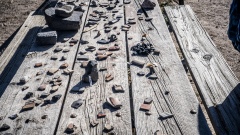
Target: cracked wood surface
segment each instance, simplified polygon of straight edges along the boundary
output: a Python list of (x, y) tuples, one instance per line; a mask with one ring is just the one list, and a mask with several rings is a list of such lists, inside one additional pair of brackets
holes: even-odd
[[(72, 76), (67, 93), (66, 99), (57, 132), (58, 135), (62, 135), (65, 131), (68, 124), (73, 123), (77, 127), (74, 134), (93, 135), (106, 134), (108, 133), (103, 131), (105, 123), (107, 123), (113, 126), (114, 128), (113, 132), (117, 134), (124, 135), (132, 135), (132, 130), (130, 108), (129, 88), (128, 83), (127, 56), (126, 49), (125, 32), (121, 31), (120, 29), (124, 22), (124, 7), (118, 7), (119, 3), (116, 8), (118, 11), (115, 16), (119, 15), (123, 16), (120, 21), (110, 26), (117, 26), (117, 30), (112, 30), (108, 33), (104, 33), (104, 24), (113, 18), (112, 14), (112, 10), (106, 10), (106, 8), (96, 7), (89, 7), (88, 16), (88, 20), (90, 17), (90, 15), (94, 10), (106, 12), (108, 18), (105, 22), (102, 18), (98, 25), (93, 29), (87, 32), (83, 33), (82, 40), (90, 42), (87, 44), (81, 44), (78, 52), (85, 51), (88, 45), (94, 46), (96, 47), (96, 51), (92, 52), (88, 52), (84, 54), (89, 56), (90, 60), (95, 60), (95, 54), (98, 49), (98, 48), (103, 46), (107, 47), (114, 46), (115, 42), (119, 44), (120, 50), (118, 51), (114, 51), (112, 55), (116, 55), (116, 58), (110, 57), (102, 61), (98, 61), (98, 70), (102, 67), (106, 67), (109, 69), (107, 71), (99, 72), (99, 80), (90, 87), (89, 88), (89, 84), (82, 82), (82, 77), (85, 72), (85, 69), (80, 67), (82, 62), (78, 60), (75, 61), (74, 72)], [(119, 109), (114, 109), (106, 103), (106, 98), (111, 96), (118, 97), (121, 102), (123, 106)], [(118, 40), (114, 42), (104, 45), (96, 43), (101, 39), (106, 39), (112, 34), (117, 34), (119, 31)], [(124, 93), (117, 93), (113, 91), (112, 86), (115, 84), (122, 85), (125, 91)], [(82, 106), (77, 109), (72, 108), (70, 104), (79, 99), (84, 99)], [(77, 87), (87, 87), (83, 93), (75, 93), (71, 92), (71, 88)], [(105, 82), (105, 74), (110, 73), (115, 77), (111, 82)], [(97, 119), (97, 115), (100, 111), (106, 113), (106, 117)], [(96, 120), (100, 123), (95, 127), (91, 127), (89, 123), (95, 120)], [(70, 114), (77, 114), (77, 118), (70, 118)], [(97, 30), (99, 30), (101, 34), (99, 37), (95, 38), (97, 34)], [(115, 113), (121, 113), (122, 117), (117, 117)], [(84, 27), (84, 31), (89, 29), (88, 27)], [(108, 2), (107, 0), (100, 2)], [(119, 2), (122, 4), (122, 1)]]
[(240, 134), (239, 99), (240, 89), (239, 85), (239, 81), (234, 74), (221, 54), (217, 49), (215, 45), (208, 34), (203, 28), (200, 23), (190, 6), (186, 5), (187, 6), (165, 7), (166, 12), (174, 31), (183, 53), (186, 59), (200, 93), (202, 97), (214, 127), (217, 133), (222, 135), (229, 134), (233, 135)]
[[(13, 78), (8, 78), (4, 79), (0, 87), (4, 92), (0, 100), (0, 115), (2, 119), (0, 122), (0, 126), (5, 123), (12, 127), (8, 130), (0, 133), (27, 134), (41, 134), (45, 135), (54, 134), (57, 123), (62, 105), (63, 100), (67, 86), (69, 82), (69, 76), (62, 74), (62, 69), (58, 71), (58, 72), (51, 76), (47, 74), (48, 69), (53, 68), (59, 68), (59, 66), (65, 62), (69, 64), (68, 68), (72, 68), (78, 44), (74, 46), (70, 47), (68, 43), (62, 43), (63, 38), (67, 37), (72, 38), (80, 39), (81, 32), (83, 28), (83, 24), (79, 30), (80, 31), (68, 31), (63, 33), (61, 32), (58, 33), (58, 41), (56, 45), (52, 46), (45, 46), (37, 45), (35, 42), (37, 31), (35, 30), (34, 32), (30, 31), (29, 34), (23, 42), (25, 46), (24, 47), (28, 46), (29, 49), (24, 50), (25, 58), (21, 61), (16, 61), (14, 64), (15, 68), (18, 68)], [(35, 107), (29, 111), (21, 112), (21, 109), (27, 100), (23, 100), (23, 99), (27, 92), (32, 92), (35, 99), (44, 92), (50, 93), (51, 87), (47, 82), (57, 75), (59, 75), (63, 79), (62, 84), (59, 88), (57, 92), (50, 94), (46, 99), (51, 99), (53, 95), (61, 94), (62, 96), (57, 102), (50, 105), (45, 105), (41, 104)], [(42, 27), (46, 22), (43, 14), (37, 15), (32, 18), (34, 28), (35, 27)], [(26, 75), (32, 78), (24, 86), (29, 86), (28, 90), (22, 91), (21, 89), (23, 85), (18, 85), (19, 79)], [(53, 50), (58, 46), (64, 48), (69, 48), (71, 52), (67, 53), (59, 52), (55, 54)], [(43, 83), (47, 83), (47, 87), (45, 91), (37, 91), (38, 87)], [(47, 65), (38, 68), (34, 68), (34, 63), (41, 62)], [(19, 117), (14, 120), (11, 120), (7, 117), (17, 113)], [(56, 61), (50, 60), (51, 55), (55, 55), (59, 58)], [(67, 57), (67, 61), (62, 61), (60, 60), (63, 55)], [(37, 71), (43, 71), (43, 75), (36, 76)], [(11, 80), (6, 89), (4, 85), (8, 84), (8, 79)], [(44, 115), (48, 115), (46, 119), (40, 118)], [(85, 12), (82, 18), (85, 20), (86, 12)], [(87, 11), (87, 6), (82, 7)]]
[[(152, 10), (145, 10), (143, 14), (140, 5), (142, 1), (135, 0), (129, 5), (125, 5), (126, 21), (130, 18), (135, 18), (138, 20), (137, 12), (142, 13), (141, 15), (145, 17), (148, 16), (153, 18), (153, 20), (147, 23), (145, 20), (137, 21), (137, 24), (132, 26), (127, 34), (127, 37), (133, 37), (133, 40), (128, 40), (128, 44), (130, 60), (136, 60), (145, 61), (145, 63), (157, 63), (158, 67), (155, 68), (158, 79), (156, 80), (150, 80), (145, 77), (138, 77), (136, 72), (143, 71), (148, 75), (149, 71), (146, 67), (142, 68), (132, 65), (130, 68), (131, 73), (134, 116), (136, 134), (154, 134), (158, 129), (161, 134), (183, 134), (188, 135), (207, 134), (211, 134), (208, 126), (196, 96), (191, 86), (181, 62), (174, 45), (159, 6), (157, 6)], [(158, 56), (150, 54), (146, 57), (142, 56), (133, 56), (130, 48), (140, 42), (143, 34), (146, 34), (146, 40), (154, 45), (154, 47), (160, 50), (160, 55)], [(152, 97), (153, 101), (151, 110), (152, 114), (151, 116), (147, 116), (144, 111), (140, 111), (140, 106), (146, 97)], [(173, 118), (163, 120), (159, 119), (161, 112), (168, 112), (174, 114)], [(191, 109), (197, 110), (197, 114), (190, 114)], [(148, 30), (150, 26), (155, 30)], [(164, 94), (167, 90), (170, 94)], [(157, 0), (153, 1), (157, 4)]]

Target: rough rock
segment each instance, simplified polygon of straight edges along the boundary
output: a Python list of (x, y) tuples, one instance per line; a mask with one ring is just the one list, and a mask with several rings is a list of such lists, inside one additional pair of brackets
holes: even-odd
[(57, 40), (57, 32), (55, 31), (50, 31), (46, 32), (39, 32), (37, 35), (37, 36), (36, 40), (37, 44), (42, 45), (52, 45), (56, 44)]

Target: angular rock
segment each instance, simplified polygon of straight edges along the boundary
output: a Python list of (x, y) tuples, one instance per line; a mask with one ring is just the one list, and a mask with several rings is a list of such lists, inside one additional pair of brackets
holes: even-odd
[(65, 17), (63, 18), (70, 17), (71, 16), (74, 10), (74, 6), (72, 5), (62, 5), (61, 7), (57, 7), (55, 10), (55, 14), (60, 17)]
[(97, 114), (97, 118), (102, 118), (106, 117), (106, 114), (102, 112), (100, 112)]
[(68, 124), (68, 125), (65, 131), (68, 133), (73, 133), (76, 128), (76, 126), (72, 123)]
[(90, 123), (92, 127), (96, 127), (99, 123), (97, 120), (94, 120), (91, 122)]
[(64, 69), (68, 67), (68, 64), (67, 63), (63, 63), (60, 67), (62, 69)]
[(151, 107), (151, 105), (149, 104), (142, 104), (140, 107), (141, 110), (150, 111)]
[(39, 63), (35, 63), (34, 67), (41, 67), (43, 65), (40, 61)]
[(167, 112), (164, 112), (160, 113), (160, 118), (163, 119), (172, 118), (173, 116), (173, 114)]
[(64, 69), (63, 72), (63, 74), (68, 75), (73, 73), (75, 71), (71, 69)]
[(105, 81), (108, 82), (114, 79), (114, 76), (113, 75), (108, 73), (105, 77)]
[(108, 98), (107, 99), (107, 103), (109, 103), (112, 107), (116, 108), (120, 108), (122, 105), (118, 98), (110, 97)]
[(131, 64), (136, 65), (142, 67), (144, 66), (145, 62), (137, 60), (132, 60)]
[(119, 92), (124, 92), (124, 90), (122, 86), (123, 85), (113, 85), (113, 87), (114, 91)]
[(142, 71), (141, 71), (136, 74), (139, 76), (144, 76), (146, 74)]
[(52, 45), (56, 44), (57, 40), (57, 32), (55, 31), (48, 31), (46, 32), (39, 32), (37, 35), (36, 40), (37, 44), (42, 45)]
[(153, 100), (152, 97), (147, 97), (149, 98), (145, 98), (144, 101), (145, 104), (151, 104)]
[(62, 95), (60, 94), (56, 94), (58, 95), (54, 95), (52, 98), (52, 101), (55, 102), (56, 102), (60, 99)]
[(23, 107), (22, 106), (22, 111), (25, 111), (33, 109), (35, 105), (34, 101), (28, 101), (28, 103), (27, 101)]
[(59, 69), (57, 68), (51, 68), (48, 70), (48, 74), (52, 75), (56, 73)]
[(22, 76), (24, 77), (20, 78), (20, 83), (24, 84), (28, 82), (30, 78), (29, 76)]
[(1, 131), (5, 131), (11, 128), (10, 127), (10, 126), (6, 124), (3, 124), (0, 128), (0, 133)]
[(51, 28), (55, 30), (78, 30), (80, 28), (82, 15), (83, 15), (83, 12), (75, 11), (73, 11), (72, 15), (66, 18), (62, 18), (57, 16), (55, 13), (55, 8), (49, 8), (45, 10), (45, 17), (46, 21), (50, 28)]
[(78, 56), (77, 59), (78, 60), (85, 60), (85, 61), (89, 60), (89, 56), (87, 55), (80, 55), (82, 56)]
[(16, 119), (18, 116), (19, 115), (15, 114), (8, 117), (8, 118), (12, 120)]
[(43, 92), (40, 97), (41, 98), (45, 98), (49, 96), (51, 94), (44, 92)]
[(109, 124), (105, 124), (104, 129), (106, 132), (109, 132), (113, 130), (115, 128), (113, 126)]
[(41, 84), (38, 88), (39, 91), (44, 91), (46, 88), (46, 84)]
[(77, 99), (79, 100), (74, 101), (71, 106), (73, 108), (77, 109), (83, 104), (83, 100), (81, 99)]

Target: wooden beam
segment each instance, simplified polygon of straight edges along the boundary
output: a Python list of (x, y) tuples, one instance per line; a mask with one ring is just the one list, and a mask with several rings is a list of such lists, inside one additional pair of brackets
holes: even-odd
[[(134, 18), (138, 20), (136, 25), (130, 25), (132, 26), (127, 34), (127, 37), (133, 37), (133, 39), (127, 41), (129, 52), (130, 62), (133, 60), (138, 60), (143, 61), (146, 63), (155, 63), (158, 65), (155, 69), (158, 80), (151, 80), (144, 76), (142, 77), (137, 76), (138, 72), (142, 71), (148, 74), (149, 70), (146, 66), (142, 68), (132, 65), (130, 66), (132, 87), (134, 114), (134, 118), (136, 133), (137, 135), (146, 134), (154, 134), (158, 129), (161, 134), (185, 134), (189, 135), (202, 134), (211, 134), (205, 118), (196, 96), (191, 86), (172, 40), (161, 11), (157, 5), (153, 10), (142, 10), (140, 6), (143, 0), (137, 0), (128, 5), (125, 5), (126, 22), (130, 18)], [(130, 48), (140, 42), (143, 34), (146, 34), (146, 41), (154, 45), (155, 48), (160, 50), (160, 55), (149, 54), (147, 57), (134, 55)], [(153, 101), (151, 111), (152, 115), (148, 116), (145, 112), (140, 110), (140, 106), (146, 97), (152, 97)], [(160, 118), (160, 113), (167, 112), (173, 114), (173, 117), (164, 120)], [(153, 18), (152, 21), (144, 21), (146, 20), (139, 21), (136, 13), (140, 13), (143, 18), (149, 17)], [(197, 110), (197, 114), (190, 114), (191, 109)], [(156, 4), (158, 0), (154, 0)]]
[[(16, 73), (12, 78), (8, 78), (4, 80), (0, 87), (4, 92), (0, 100), (0, 115), (2, 119), (0, 122), (0, 125), (4, 124), (8, 124), (11, 128), (6, 131), (0, 133), (2, 134), (6, 133), (19, 134), (54, 134), (65, 94), (69, 81), (69, 75), (63, 75), (63, 70), (62, 69), (53, 75), (54, 76), (47, 75), (48, 69), (53, 68), (59, 68), (61, 64), (66, 62), (70, 66), (67, 68), (72, 69), (78, 46), (78, 44), (74, 46), (70, 47), (68, 42), (66, 43), (62, 43), (63, 38), (69, 37), (69, 38), (73, 37), (79, 40), (83, 29), (83, 24), (78, 31), (58, 32), (58, 41), (56, 45), (52, 46), (41, 46), (36, 44), (35, 42), (37, 31), (32, 32), (27, 31), (27, 37), (23, 38), (24, 42), (20, 39), (19, 43), (28, 43), (24, 46), (29, 46), (29, 49), (21, 51), (25, 52), (25, 56), (23, 61), (18, 61), (18, 59), (23, 59), (20, 55), (12, 67), (17, 68)], [(33, 93), (32, 99), (37, 99), (44, 91), (50, 94), (45, 100), (47, 99), (51, 100), (54, 95), (61, 94), (62, 96), (56, 103), (52, 102), (49, 104), (45, 105), (42, 102), (39, 106), (35, 106), (32, 110), (22, 112), (22, 107), (27, 100), (24, 100), (25, 95), (29, 92)], [(62, 84), (59, 88), (55, 93), (50, 93), (51, 86), (48, 82), (55, 76), (59, 75), (62, 79)], [(46, 23), (44, 15), (40, 14), (30, 18), (33, 23), (32, 27), (42, 27)], [(19, 85), (17, 84), (22, 76), (28, 76), (32, 78), (24, 85)], [(69, 53), (65, 53), (61, 52), (55, 53), (54, 50), (57, 46), (63, 48), (69, 49), (71, 51)], [(39, 86), (45, 83), (47, 84), (46, 90), (42, 91), (38, 91)], [(34, 68), (34, 64), (41, 61), (44, 65), (38, 68)], [(17, 113), (19, 117), (14, 120), (9, 119), (8, 117)], [(83, 9), (86, 10), (82, 18), (84, 21), (85, 19), (88, 6), (83, 6)], [(56, 55), (58, 58), (56, 61), (50, 60), (52, 55)], [(67, 61), (61, 61), (62, 55), (67, 57)], [(42, 75), (36, 76), (36, 73), (40, 71), (44, 72)], [(29, 88), (23, 91), (22, 88), (25, 86), (29, 86)], [(43, 115), (47, 115), (46, 119), (41, 118)], [(7, 84), (8, 84), (7, 88), (2, 88)], [(10, 83), (7, 82), (11, 79)], [(16, 66), (20, 64), (20, 67)], [(25, 49), (24, 47), (20, 49)]]
[[(116, 58), (112, 57), (108, 57), (107, 59), (102, 61), (98, 61), (98, 70), (102, 67), (106, 67), (108, 71), (99, 72), (99, 80), (90, 87), (89, 84), (82, 82), (82, 77), (85, 73), (85, 69), (81, 67), (81, 61), (77, 60), (75, 61), (74, 72), (71, 78), (66, 99), (57, 131), (57, 134), (60, 135), (65, 134), (65, 131), (68, 124), (73, 123), (77, 127), (74, 133), (79, 134), (94, 135), (107, 134), (107, 132), (104, 132), (104, 128), (105, 124), (110, 124), (115, 128), (110, 132), (115, 132), (115, 134), (124, 135), (131, 135), (132, 133), (131, 117), (130, 108), (130, 102), (128, 80), (127, 58), (126, 51), (126, 46), (125, 32), (120, 30), (122, 25), (124, 25), (124, 8), (121, 6), (120, 8), (118, 5), (123, 4), (121, 0), (116, 8), (118, 11), (113, 18), (112, 11), (105, 8), (100, 7), (89, 7), (88, 19), (91, 18), (90, 14), (92, 14), (94, 10), (102, 11), (105, 12), (108, 17), (105, 21), (101, 19), (96, 27), (84, 27), (85, 34), (84, 32), (81, 40), (88, 41), (88, 44), (81, 44), (79, 48), (78, 52), (83, 51), (90, 45), (96, 47), (96, 51), (86, 53), (90, 60), (95, 60), (96, 58), (95, 54), (99, 47), (106, 46), (104, 47), (109, 47), (113, 46), (118, 43), (121, 50), (113, 52)], [(121, 109), (114, 109), (106, 103), (106, 99), (111, 96), (119, 98), (123, 105)], [(117, 15), (121, 15), (122, 17), (118, 23), (111, 25), (112, 28), (116, 26), (118, 28), (115, 30), (112, 29), (110, 33), (105, 33), (104, 24), (116, 17)], [(117, 35), (118, 40), (105, 45), (99, 44), (96, 42), (101, 39), (107, 39), (112, 34), (117, 34), (119, 31), (119, 35)], [(112, 86), (115, 84), (122, 85), (125, 91), (124, 93), (117, 93), (113, 91)], [(80, 98), (84, 100), (82, 106), (77, 109), (72, 108), (71, 105), (74, 101), (78, 100)], [(85, 91), (82, 93), (75, 93), (70, 91), (75, 87), (85, 87)], [(113, 81), (107, 82), (105, 81), (105, 77), (107, 73), (111, 73), (114, 77)], [(100, 112), (104, 112), (106, 114), (106, 118), (97, 118), (97, 114)], [(100, 123), (95, 127), (91, 127), (91, 122), (96, 120)], [(70, 114), (77, 114), (77, 118), (70, 118)], [(101, 35), (95, 38), (98, 32), (99, 30)], [(117, 113), (121, 113), (121, 117), (116, 116)], [(108, 2), (107, 0), (100, 2)]]
[(201, 25), (199, 21), (189, 5), (184, 6), (165, 7), (166, 12), (183, 53), (188, 63), (190, 70), (197, 85), (211, 119), (213, 123), (213, 125), (217, 132), (217, 134), (240, 134), (240, 126), (239, 107), (239, 98), (240, 90), (239, 81), (230, 68), (221, 53), (217, 48), (208, 34)]

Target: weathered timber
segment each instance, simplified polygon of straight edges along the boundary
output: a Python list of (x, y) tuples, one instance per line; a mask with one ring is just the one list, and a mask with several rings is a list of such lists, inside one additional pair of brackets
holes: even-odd
[[(108, 56), (107, 60), (98, 61), (98, 69), (105, 67), (107, 68), (107, 71), (103, 71), (99, 72), (99, 80), (90, 87), (90, 83), (85, 83), (82, 81), (82, 77), (85, 73), (85, 69), (81, 65), (82, 60), (76, 60), (74, 68), (74, 72), (71, 78), (68, 91), (59, 124), (57, 131), (58, 135), (66, 134), (65, 132), (68, 124), (73, 123), (77, 127), (74, 132), (74, 134), (95, 135), (104, 134), (108, 133), (103, 131), (105, 124), (110, 124), (115, 128), (110, 132), (114, 132), (117, 134), (131, 135), (132, 133), (130, 106), (129, 90), (128, 83), (128, 77), (126, 53), (126, 47), (125, 32), (121, 31), (120, 28), (124, 23), (124, 18), (120, 19), (117, 23), (111, 25), (112, 28), (117, 26), (116, 30), (112, 29), (110, 33), (105, 33), (104, 24), (113, 19), (112, 10), (106, 10), (106, 8), (96, 7), (89, 7), (89, 8), (87, 21), (91, 18), (90, 14), (92, 14), (94, 10), (106, 12), (108, 19), (99, 21), (97, 26), (95, 25), (88, 27), (84, 28), (85, 33), (83, 33), (81, 41), (83, 41), (79, 48), (78, 52), (82, 52), (81, 55), (87, 48), (88, 52), (85, 55), (89, 56), (89, 60), (95, 60), (96, 56), (95, 55), (99, 48), (104, 46), (108, 48), (112, 46), (116, 43), (118, 43), (121, 50), (112, 52), (112, 56)], [(110, 106), (106, 101), (109, 96), (117, 97), (122, 103), (121, 109), (115, 109)], [(107, 40), (111, 34), (116, 34), (119, 32), (121, 33), (117, 36), (118, 40), (107, 44), (98, 44), (97, 41), (103, 38)], [(70, 104), (79, 99), (83, 99), (84, 103), (77, 109), (72, 108)], [(116, 93), (112, 88), (113, 84), (122, 85), (124, 92), (122, 93)], [(110, 72), (114, 77), (113, 81), (106, 82), (104, 77)], [(115, 16), (120, 15), (124, 16), (124, 11), (123, 7), (118, 7), (114, 8), (118, 10)], [(104, 118), (97, 118), (97, 114), (100, 112), (104, 112), (107, 116)], [(71, 92), (77, 88), (75, 87), (81, 88), (86, 87), (84, 92)], [(95, 121), (96, 119), (100, 123), (96, 126), (91, 128), (91, 122)], [(92, 52), (90, 51), (89, 46), (94, 46), (92, 48), (96, 47), (96, 50)], [(77, 114), (77, 118), (70, 118), (70, 114)], [(121, 117), (116, 116), (117, 113), (121, 113)], [(106, 0), (100, 2), (108, 2)], [(98, 31), (102, 34), (100, 36)]]
[[(127, 34), (127, 37), (133, 37), (133, 40), (128, 40), (128, 44), (130, 60), (131, 61), (135, 59), (141, 61), (145, 61), (145, 63), (157, 63), (157, 67), (154, 68), (158, 79), (154, 80), (147, 79), (145, 76), (140, 77), (136, 74), (141, 71), (147, 74), (150, 72), (146, 67), (142, 68), (132, 65), (130, 66), (132, 85), (133, 104), (135, 119), (134, 118), (136, 134), (154, 134), (158, 129), (160, 134), (183, 134), (188, 135), (207, 134), (211, 134), (208, 126), (196, 96), (191, 86), (176, 50), (167, 27), (159, 6), (157, 6), (152, 10), (146, 10), (143, 12), (140, 7), (142, 0), (139, 1), (132, 1), (130, 5), (125, 5), (126, 21), (129, 18), (138, 18), (137, 13), (145, 18), (147, 17), (154, 18), (150, 21), (137, 21), (137, 24), (133, 25), (132, 26)], [(153, 44), (156, 49), (160, 50), (159, 56), (150, 54), (147, 56), (133, 56), (130, 48), (141, 40), (142, 36), (146, 35), (146, 40)], [(146, 97), (152, 97), (153, 99), (151, 110), (152, 115), (146, 115), (144, 111), (139, 110), (141, 105)], [(173, 117), (165, 119), (162, 118), (166, 116), (166, 112), (174, 115)], [(190, 113), (191, 109), (195, 109), (198, 113), (194, 114)], [(158, 0), (154, 0), (156, 4)]]
[[(7, 83), (8, 78), (4, 80), (0, 87), (4, 92), (0, 100), (0, 115), (3, 119), (0, 121), (0, 125), (6, 123), (12, 127), (8, 130), (0, 133), (2, 134), (6, 133), (19, 134), (42, 134), (46, 135), (54, 133), (56, 127), (65, 94), (67, 86), (69, 82), (69, 75), (64, 75), (63, 72), (64, 69), (59, 69), (59, 71), (53, 75), (48, 75), (47, 73), (49, 68), (59, 68), (64, 62), (68, 63), (68, 67), (70, 70), (73, 66), (74, 59), (76, 55), (76, 50), (77, 50), (79, 41), (73, 46), (70, 46), (68, 41), (62, 44), (63, 38), (69, 38), (73, 37), (76, 39), (80, 39), (81, 34), (83, 29), (83, 24), (80, 29), (77, 31), (59, 32), (57, 44), (53, 46), (41, 46), (37, 45), (35, 41), (37, 32), (29, 33), (30, 37), (24, 37), (28, 39), (26, 46), (29, 46), (29, 49), (25, 50), (25, 57), (23, 61), (19, 64), (18, 59), (16, 59), (16, 65), (20, 64), (21, 65), (11, 80), (7, 88), (4, 88)], [(37, 98), (44, 92), (50, 93), (50, 91), (52, 88), (49, 82), (53, 77), (59, 75), (62, 79), (62, 83), (56, 92), (50, 94), (46, 99), (53, 100), (50, 104), (44, 105), (42, 102), (39, 106), (35, 106), (32, 110), (25, 111), (21, 111), (22, 107), (27, 101), (23, 99), (28, 92), (32, 92), (34, 97)], [(35, 27), (42, 27), (46, 23), (43, 14), (37, 16), (32, 20)], [(22, 85), (18, 84), (19, 80), (24, 76), (30, 76), (31, 78), (26, 84)], [(71, 51), (67, 53), (61, 52), (54, 52), (56, 47), (67, 48)], [(39, 86), (46, 83), (47, 84), (46, 88), (43, 92), (38, 90)], [(51, 98), (59, 94), (63, 96), (56, 102)], [(14, 120), (9, 119), (8, 117), (14, 114), (18, 114), (18, 118)], [(40, 67), (34, 67), (35, 63), (39, 63), (40, 61), (44, 64)], [(50, 60), (52, 55), (55, 55), (59, 58), (56, 60)], [(61, 60), (62, 55), (68, 58), (65, 61)], [(29, 88), (23, 91), (22, 88), (25, 86), (29, 86)], [(39, 71), (43, 72), (44, 74), (36, 76)], [(84, 9), (87, 10), (89, 6), (83, 6)], [(82, 19), (85, 20), (86, 14), (85, 12)], [(19, 59), (21, 59), (21, 55)], [(47, 115), (46, 117), (43, 115)]]
[(240, 128), (239, 103), (239, 96), (240, 92), (239, 81), (234, 74), (223, 57), (220, 52), (215, 45), (210, 37), (201, 25), (199, 21), (194, 13), (190, 7), (191, 6), (185, 5), (187, 6), (165, 7), (166, 12), (178, 41), (183, 52), (196, 83), (199, 91), (203, 98), (206, 107), (212, 121), (214, 127), (218, 134), (240, 134)]

